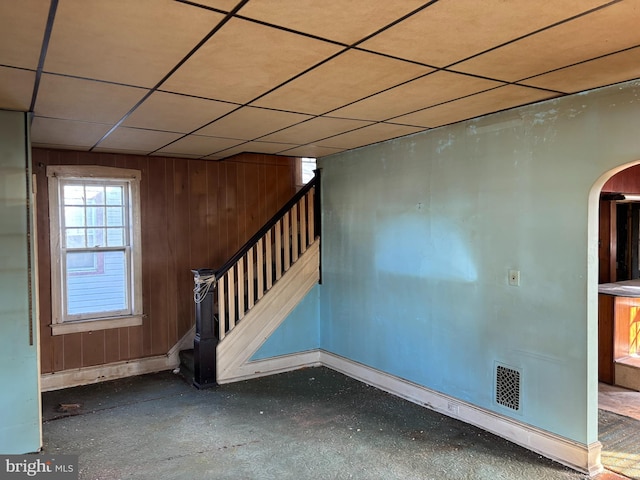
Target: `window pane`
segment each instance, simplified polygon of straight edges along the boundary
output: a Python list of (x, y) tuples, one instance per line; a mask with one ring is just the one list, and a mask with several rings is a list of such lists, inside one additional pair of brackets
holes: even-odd
[(125, 236), (123, 228), (107, 228), (107, 246), (125, 246)]
[(66, 241), (65, 246), (67, 248), (82, 248), (86, 247), (85, 238), (85, 230), (77, 228), (70, 228), (65, 230), (65, 237)]
[(67, 267), (68, 271), (73, 273), (86, 272), (94, 272), (97, 268), (97, 255), (99, 254), (88, 252), (90, 253), (75, 253), (67, 255)]
[(84, 189), (83, 185), (65, 185), (63, 193), (65, 205), (84, 205)]
[[(76, 315), (99, 312), (112, 312), (128, 310), (127, 287), (127, 269), (125, 252), (103, 252), (77, 253), (67, 253), (67, 314)], [(75, 272), (70, 266), (75, 265)], [(82, 271), (80, 266), (87, 267)], [(88, 268), (91, 263), (94, 268)]]
[(106, 245), (105, 233), (104, 229), (89, 228), (87, 231), (87, 245), (89, 248), (96, 247), (105, 247)]
[(105, 207), (86, 207), (86, 218), (87, 226), (105, 226)]
[(107, 220), (106, 225), (111, 227), (115, 227), (124, 226), (124, 212), (122, 207), (108, 207), (106, 212), (107, 216)]
[(124, 203), (123, 198), (124, 200), (124, 187), (120, 186), (106, 186), (106, 205), (123, 205)]
[(104, 186), (88, 185), (85, 187), (87, 200), (86, 201), (87, 205), (104, 205), (105, 203)]
[(85, 224), (85, 220), (84, 216), (85, 210), (83, 207), (71, 207), (67, 206), (64, 208), (65, 224), (66, 227), (83, 227)]

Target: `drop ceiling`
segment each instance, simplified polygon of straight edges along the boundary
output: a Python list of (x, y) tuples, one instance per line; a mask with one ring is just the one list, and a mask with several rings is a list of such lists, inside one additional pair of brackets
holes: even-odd
[(428, 2), (416, 0), (191, 0), (1, 0), (0, 5), (0, 108), (31, 112), (33, 146), (89, 151), (220, 159), (243, 152), (319, 157), (406, 135), (498, 111), (640, 77), (640, 3), (636, 0), (437, 0)]

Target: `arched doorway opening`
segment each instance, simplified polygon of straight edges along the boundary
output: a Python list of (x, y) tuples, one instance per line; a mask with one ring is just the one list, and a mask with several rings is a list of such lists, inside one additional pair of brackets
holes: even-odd
[(640, 390), (640, 165), (627, 165), (622, 170), (612, 173), (601, 188), (598, 203), (598, 382)]
[[(621, 166), (606, 173), (595, 184), (590, 197), (589, 244), (597, 249), (597, 258), (590, 248), (590, 272), (590, 292), (597, 296), (597, 312), (590, 311), (589, 326), (597, 325), (598, 353), (597, 357), (598, 403), (598, 438), (602, 445), (602, 463), (605, 468), (624, 474), (629, 473), (619, 468), (620, 459), (626, 456), (635, 456), (636, 452), (624, 446), (618, 446), (612, 451), (613, 442), (610, 424), (615, 421), (619, 437), (625, 429), (636, 429), (640, 420), (640, 335), (640, 166), (637, 162)], [(597, 315), (597, 322), (593, 319), (592, 314)], [(597, 290), (591, 288), (597, 282)]]

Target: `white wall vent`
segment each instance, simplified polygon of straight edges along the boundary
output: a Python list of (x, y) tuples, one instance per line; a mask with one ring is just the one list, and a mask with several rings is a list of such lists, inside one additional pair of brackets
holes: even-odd
[(513, 410), (518, 411), (520, 410), (521, 388), (521, 374), (518, 370), (500, 365), (496, 365), (495, 399), (497, 403)]

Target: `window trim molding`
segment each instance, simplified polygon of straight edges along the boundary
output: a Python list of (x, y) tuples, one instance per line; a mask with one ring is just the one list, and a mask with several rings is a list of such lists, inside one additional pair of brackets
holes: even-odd
[[(51, 165), (45, 170), (48, 178), (51, 275), (51, 323), (52, 335), (57, 335), (142, 325), (143, 319), (142, 276), (142, 253), (140, 189), (141, 174), (139, 170), (90, 165)], [(132, 292), (131, 299), (132, 305), (131, 314), (109, 317), (101, 317), (79, 320), (63, 320), (63, 274), (61, 262), (60, 211), (61, 200), (59, 184), (61, 179), (123, 180), (129, 182), (130, 202), (129, 206), (131, 243), (131, 264), (130, 283)]]

